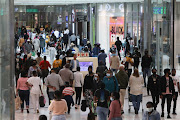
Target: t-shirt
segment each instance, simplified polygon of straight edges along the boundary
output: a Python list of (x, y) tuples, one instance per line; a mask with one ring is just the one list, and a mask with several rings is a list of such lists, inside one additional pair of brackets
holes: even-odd
[(26, 81), (30, 84), (33, 85), (30, 92), (33, 94), (40, 94), (40, 86), (38, 85), (41, 85), (41, 79), (38, 77), (31, 77)]
[(62, 91), (64, 92), (62, 92), (64, 96), (71, 95), (71, 97), (74, 93), (74, 91), (72, 87), (67, 87)]
[(60, 59), (58, 60), (54, 60), (53, 64), (53, 68), (57, 68), (62, 66), (62, 60)]
[(175, 91), (176, 92), (178, 92), (178, 88), (179, 78), (178, 76), (171, 76), (173, 80)]
[(110, 58), (111, 64), (111, 69), (118, 69), (119, 67), (119, 63), (120, 61), (118, 56), (114, 56)]
[(97, 106), (108, 108), (108, 104), (107, 100), (109, 99), (110, 95), (109, 91), (108, 91), (104, 89), (99, 89), (95, 92), (95, 96), (98, 98)]

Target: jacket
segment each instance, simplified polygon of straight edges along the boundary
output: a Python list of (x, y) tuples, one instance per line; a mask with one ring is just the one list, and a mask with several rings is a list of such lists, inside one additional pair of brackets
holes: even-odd
[(160, 85), (161, 87), (160, 81), (161, 77), (158, 75), (156, 75), (156, 84), (153, 80), (153, 75), (151, 75), (148, 79), (148, 83), (147, 88), (152, 92), (150, 93), (155, 93), (160, 94)]
[[(74, 60), (75, 59), (71, 60), (70, 65), (72, 70), (74, 67)], [(79, 61), (77, 60), (76, 59), (77, 63), (77, 67), (81, 67), (79, 65)]]
[(116, 74), (115, 75), (120, 86), (120, 89), (126, 89), (128, 85), (129, 80), (128, 77), (127, 73), (124, 71), (121, 70)]
[(45, 39), (42, 38), (42, 37), (38, 40), (40, 40), (40, 47), (43, 48), (45, 47)]
[(118, 89), (119, 91), (118, 84), (117, 80), (115, 76), (113, 76), (110, 78), (108, 78), (105, 76), (102, 81), (105, 85), (105, 89), (109, 91), (111, 93), (117, 91), (115, 92), (119, 92)]
[(142, 68), (150, 68), (152, 60), (152, 57), (150, 56), (143, 56), (142, 59), (142, 63), (141, 64)]
[[(164, 76), (162, 76), (160, 82), (160, 94), (163, 95), (161, 94), (166, 92), (166, 86), (167, 82), (166, 81), (166, 77)], [(169, 75), (169, 91), (173, 94), (175, 94), (174, 84), (172, 79)]]
[(95, 75), (91, 76), (88, 74), (87, 74), (84, 79), (83, 91), (85, 92), (86, 89), (91, 90), (93, 91), (94, 89), (94, 81), (93, 80), (94, 76)]
[(144, 114), (142, 120), (160, 120), (160, 118), (161, 120), (160, 115), (157, 111), (153, 110), (153, 111), (149, 116), (148, 112), (144, 112)]

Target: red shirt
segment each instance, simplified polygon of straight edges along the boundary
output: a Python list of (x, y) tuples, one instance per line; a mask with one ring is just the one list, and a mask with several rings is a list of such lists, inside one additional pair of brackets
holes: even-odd
[(51, 66), (49, 62), (47, 61), (43, 61), (45, 60), (41, 61), (39, 65), (41, 69), (48, 69), (48, 67), (51, 68)]
[(71, 95), (71, 97), (74, 93), (74, 91), (72, 87), (67, 87), (62, 91), (64, 92), (62, 92), (64, 96)]

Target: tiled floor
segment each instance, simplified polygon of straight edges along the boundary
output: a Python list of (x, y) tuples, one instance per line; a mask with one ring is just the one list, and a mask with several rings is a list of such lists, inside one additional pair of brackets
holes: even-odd
[[(141, 103), (141, 107), (138, 115), (135, 115), (134, 112), (133, 107), (131, 107), (131, 111), (129, 113), (128, 111), (129, 107), (128, 106), (128, 99), (125, 99), (125, 104), (124, 111), (125, 109), (125, 114), (123, 114), (123, 120), (142, 120), (142, 107), (145, 109), (146, 106), (145, 105), (147, 102), (152, 100), (151, 97), (146, 95), (146, 91), (144, 88), (144, 93), (143, 102), (142, 100), (143, 106), (142, 105)], [(30, 113), (28, 114), (27, 115), (26, 111), (23, 113), (20, 112), (20, 110), (17, 110), (15, 115), (15, 119), (18, 120), (38, 120), (38, 116), (42, 114), (43, 114), (47, 116), (49, 120), (51, 120), (51, 115), (50, 115), (47, 107), (49, 106), (47, 104), (45, 108), (40, 108), (40, 112), (39, 114), (35, 114), (33, 113), (33, 109), (30, 109)], [(76, 111), (74, 107), (72, 107), (70, 115), (65, 115), (67, 116), (67, 120), (85, 120), (87, 119), (87, 115), (89, 111), (83, 112), (79, 109), (77, 110)], [(175, 115), (171, 115), (172, 119), (173, 120), (180, 120), (180, 109), (178, 109), (179, 106), (180, 108), (180, 102), (177, 103), (177, 114), (179, 115), (173, 116)], [(160, 103), (159, 102), (157, 110), (161, 113), (161, 104), (160, 106), (161, 100)], [(166, 120), (167, 115), (166, 114), (166, 104), (165, 106), (165, 118), (160, 119), (162, 120)], [(180, 98), (179, 97), (178, 101), (180, 100)], [(46, 94), (45, 97), (47, 97)], [(45, 87), (44, 90), (45, 92)], [(130, 104), (132, 104), (131, 102)]]

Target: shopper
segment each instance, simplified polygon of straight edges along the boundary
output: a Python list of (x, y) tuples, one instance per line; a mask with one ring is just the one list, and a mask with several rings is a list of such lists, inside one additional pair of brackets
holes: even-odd
[(73, 74), (71, 70), (70, 69), (70, 65), (68, 62), (65, 66), (65, 68), (61, 69), (59, 72), (59, 74), (64, 82), (65, 84), (65, 82), (69, 82), (71, 86), (73, 83)]
[(112, 51), (112, 57), (110, 59), (110, 66), (112, 71), (116, 74), (119, 68), (120, 62), (119, 58), (116, 54), (116, 51)]
[(121, 50), (120, 52), (122, 45), (122, 43), (119, 39), (119, 37), (117, 37), (117, 41), (115, 43), (117, 50), (119, 58), (121, 61), (121, 56), (120, 54)]
[(146, 107), (147, 110), (145, 111), (143, 116), (142, 120), (161, 120), (160, 117), (159, 111), (158, 113), (157, 111), (153, 109), (154, 105), (152, 102), (147, 102)]
[(167, 114), (168, 112), (167, 118), (171, 118), (170, 113), (171, 105), (172, 97), (176, 98), (175, 97), (175, 91), (174, 84), (172, 78), (171, 76), (170, 78), (170, 69), (165, 69), (164, 72), (164, 76), (161, 77), (160, 84), (160, 88), (161, 94), (160, 92), (160, 97), (162, 100), (162, 105), (161, 103), (162, 111), (161, 117), (164, 117), (164, 108), (165, 100), (167, 100)]
[(39, 73), (40, 76), (41, 72), (40, 68), (35, 65), (37, 65), (37, 61), (35, 60), (33, 60), (32, 65), (29, 69), (28, 72), (28, 77), (32, 77), (33, 75), (33, 71), (37, 71), (35, 72)]
[(140, 106), (140, 102), (142, 101), (143, 87), (142, 87), (144, 83), (143, 77), (139, 75), (139, 73), (137, 69), (135, 69), (133, 74), (131, 75), (129, 80), (130, 92), (133, 105), (135, 110), (135, 114), (139, 114), (138, 113)]
[(40, 53), (43, 53), (44, 51), (45, 44), (45, 40), (42, 36), (41, 34), (39, 41), (40, 39)]
[(104, 77), (102, 82), (105, 84), (105, 89), (109, 91), (111, 93), (116, 92), (114, 91), (118, 92), (119, 88), (118, 89), (118, 84), (117, 80), (115, 76), (113, 76), (113, 74), (111, 70), (107, 70), (106, 76)]
[(107, 71), (107, 67), (104, 65), (102, 61), (100, 61), (100, 64), (99, 62), (98, 66), (96, 70), (96, 74), (98, 74), (101, 81), (102, 79), (103, 81), (104, 76), (106, 76), (105, 70), (106, 71)]
[(143, 73), (144, 83), (145, 88), (146, 86), (146, 76), (149, 77), (150, 75), (150, 73), (151, 69), (150, 71), (152, 60), (151, 56), (148, 54), (148, 50), (145, 50), (145, 54), (142, 58), (142, 63), (141, 64)]
[(173, 107), (173, 114), (176, 115), (177, 115), (176, 110), (177, 101), (178, 95), (180, 91), (179, 80), (179, 76), (176, 75), (176, 69), (172, 69), (172, 75), (171, 76), (174, 84), (175, 92), (175, 97), (173, 99), (173, 104), (174, 102)]
[(110, 105), (109, 110), (110, 110), (109, 119), (107, 120), (122, 120), (121, 113), (121, 109), (120, 94), (117, 92), (113, 92), (112, 95), (112, 100), (113, 100)]
[(62, 60), (58, 58), (61, 56), (57, 55), (56, 56), (56, 60), (54, 60), (53, 65), (53, 67), (56, 71), (56, 73), (59, 73), (59, 71), (62, 67)]
[(39, 41), (38, 36), (35, 36), (35, 39), (32, 40), (32, 44), (34, 45), (34, 51), (37, 53), (39, 49), (40, 45), (40, 39)]
[(108, 108), (108, 103), (110, 99), (110, 95), (109, 91), (105, 89), (105, 85), (106, 84), (102, 83), (100, 89), (96, 90), (96, 91), (94, 95), (94, 101), (95, 107), (97, 103), (96, 113), (97, 111), (97, 116), (99, 120), (107, 120), (108, 112), (109, 111)]
[(33, 46), (29, 38), (26, 43), (24, 45), (25, 51), (23, 51), (27, 54), (31, 53), (33, 49)]
[(50, 120), (66, 120), (66, 118), (65, 114), (68, 110), (67, 104), (65, 100), (63, 99), (62, 98), (62, 93), (59, 91), (55, 91), (54, 96), (55, 99), (52, 101), (48, 109), (52, 112), (52, 119)]
[(54, 93), (56, 90), (60, 90), (60, 87), (64, 85), (64, 83), (61, 78), (59, 74), (56, 74), (56, 70), (54, 69), (55, 68), (51, 69), (51, 74), (47, 76), (46, 81), (46, 85), (49, 89), (49, 99), (50, 101), (54, 99)]
[(16, 54), (15, 63), (15, 72), (16, 80), (16, 84), (17, 86), (17, 81), (19, 78), (19, 76), (23, 66), (23, 61), (20, 57), (21, 54), (19, 53)]
[(124, 66), (120, 66), (119, 71), (119, 72), (115, 75), (119, 84), (120, 91), (119, 92), (121, 97), (120, 97), (122, 114), (125, 112), (123, 111), (124, 109), (123, 110), (124, 106), (124, 101), (126, 93), (126, 89), (128, 85), (129, 80), (128, 77), (127, 73), (125, 71)]
[(76, 72), (77, 71), (77, 67), (80, 67), (79, 62), (79, 60), (77, 60), (77, 54), (74, 54), (73, 57), (73, 61), (72, 59), (70, 65), (73, 72)]
[(44, 60), (43, 59), (41, 56), (40, 52), (37, 53), (37, 58), (35, 59), (37, 63), (38, 68), (40, 63), (40, 62)]
[(98, 55), (98, 66), (101, 61), (102, 61), (103, 65), (106, 65), (106, 61), (107, 55), (104, 50), (105, 49), (101, 49), (100, 53)]
[(161, 87), (160, 81), (161, 77), (155, 73), (158, 71), (154, 68), (153, 67), (152, 72), (153, 74), (148, 78), (148, 82), (147, 89), (149, 89), (151, 92), (153, 102), (154, 106), (155, 111), (156, 109), (156, 108), (159, 102), (160, 90), (160, 85)]
[(139, 52), (137, 47), (136, 47), (134, 52), (133, 55), (134, 63), (134, 67), (138, 69), (139, 67), (140, 60), (141, 56), (141, 53)]
[(84, 84), (84, 79), (83, 75), (80, 71), (80, 67), (77, 67), (77, 72), (74, 73), (74, 74), (75, 87), (76, 97), (75, 105), (76, 103), (75, 108), (77, 109), (80, 104), (81, 99), (82, 87)]
[(94, 88), (93, 93), (97, 90), (100, 89), (101, 83), (102, 85), (102, 79), (101, 81), (98, 74), (94, 74), (94, 82), (93, 80), (94, 84)]
[(19, 93), (19, 96), (22, 102), (21, 105), (21, 112), (23, 113), (24, 106), (24, 102), (26, 102), (26, 105), (27, 113), (29, 113), (29, 97), (30, 93), (29, 88), (26, 83), (28, 79), (27, 74), (26, 72), (22, 71), (21, 74), (21, 78), (18, 79), (17, 84), (16, 92), (16, 96), (18, 96)]
[(75, 93), (75, 92), (72, 87), (69, 86), (69, 82), (66, 82), (65, 85), (65, 87), (62, 93), (63, 93), (64, 99), (66, 100), (68, 108), (68, 114), (70, 114), (71, 105), (74, 106), (74, 102), (72, 97)]
[(42, 96), (43, 94), (41, 87), (41, 79), (37, 76), (37, 72), (35, 71), (33, 71), (33, 77), (30, 77), (27, 81), (27, 85), (31, 87), (31, 89), (30, 93), (32, 97), (32, 101), (33, 107), (35, 112), (39, 113), (39, 101), (40, 91)]
[(49, 73), (49, 67), (51, 70), (51, 66), (49, 62), (49, 61), (46, 60), (46, 56), (44, 56), (44, 60), (40, 62), (39, 66), (40, 66), (42, 73), (43, 84), (44, 83), (45, 83), (44, 79), (46, 78), (44, 77), (47, 77)]
[(93, 94), (94, 86), (93, 82), (94, 74), (92, 71), (92, 66), (90, 66), (88, 67), (88, 71), (89, 73), (85, 76), (84, 80), (83, 91), (83, 95), (86, 101), (87, 105), (92, 113), (92, 108)]

